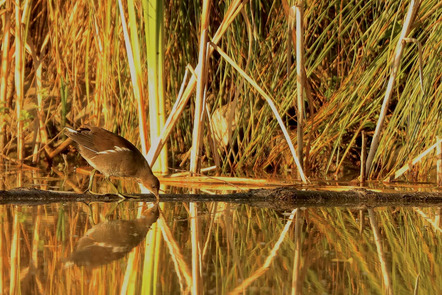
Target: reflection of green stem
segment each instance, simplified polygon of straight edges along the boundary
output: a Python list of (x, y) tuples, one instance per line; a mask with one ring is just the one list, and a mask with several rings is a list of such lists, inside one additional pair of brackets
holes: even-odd
[(66, 88), (67, 84), (63, 81), (65, 80), (61, 77), (60, 86), (60, 94), (62, 111), (61, 116), (61, 126), (63, 129), (66, 125), (67, 103), (67, 93), (68, 95), (67, 86)]
[(65, 241), (65, 220), (64, 216), (65, 217), (63, 208), (61, 208), (58, 212), (58, 216), (57, 227), (56, 232), (57, 240), (61, 241)]

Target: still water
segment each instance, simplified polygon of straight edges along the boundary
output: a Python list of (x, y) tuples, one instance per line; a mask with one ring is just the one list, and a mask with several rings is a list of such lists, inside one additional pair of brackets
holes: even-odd
[[(35, 205), (0, 205), (1, 230), (0, 243), (1, 258), (0, 281), (2, 294), (184, 294), (196, 291), (206, 294), (412, 294), (442, 294), (442, 236), (438, 208), (394, 207), (381, 207), (370, 209), (325, 207), (321, 208), (295, 208), (285, 211), (225, 202), (161, 202), (157, 204), (127, 201), (120, 204), (98, 202), (89, 204), (72, 202)], [(166, 192), (177, 192), (172, 188), (166, 188)]]

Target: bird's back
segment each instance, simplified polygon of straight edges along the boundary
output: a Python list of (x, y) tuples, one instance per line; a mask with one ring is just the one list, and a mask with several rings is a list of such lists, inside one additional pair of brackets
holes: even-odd
[(81, 155), (86, 159), (91, 166), (102, 173), (107, 176), (132, 177), (138, 177), (139, 169), (144, 169), (147, 163), (144, 157), (134, 145), (122, 137), (99, 127), (85, 127), (78, 130), (67, 128), (66, 135), (73, 140), (78, 143)]

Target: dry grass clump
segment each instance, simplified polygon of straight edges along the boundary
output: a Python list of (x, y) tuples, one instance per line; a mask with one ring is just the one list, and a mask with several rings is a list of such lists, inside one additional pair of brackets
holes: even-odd
[[(138, 95), (148, 98), (148, 71), (149, 39), (146, 8), (139, 2), (119, 3), (109, 1), (33, 2), (28, 5), (7, 1), (2, 4), (2, 29), (2, 90), (0, 98), (0, 152), (12, 158), (37, 160), (43, 149), (49, 156), (59, 141), (51, 141), (65, 125), (77, 127), (84, 124), (99, 125), (118, 133), (142, 146), (137, 126), (153, 124), (139, 119), (140, 112), (147, 113), (154, 107), (153, 102), (143, 104)], [(232, 1), (210, 4), (208, 14), (208, 43), (212, 40), (242, 69), (243, 73), (234, 68), (222, 55), (207, 44), (207, 76), (204, 86), (204, 104), (202, 162), (203, 168), (217, 163), (222, 173), (241, 174), (244, 169), (267, 170), (282, 174), (295, 164), (274, 114), (256, 87), (267, 93), (274, 104), (295, 145), (297, 124), (295, 51), (288, 30), (287, 2), (278, 3), (253, 1), (243, 3)], [(365, 131), (370, 141), (376, 124), (391, 68), (391, 62), (409, 4), (404, 2), (344, 1), (306, 1), (304, 5), (306, 85), (309, 93), (305, 98), (303, 138), (304, 168), (307, 174), (325, 177), (342, 173), (343, 167), (360, 165), (361, 132)], [(369, 178), (387, 177), (433, 144), (442, 131), (440, 120), (442, 106), (440, 61), (442, 37), (441, 25), (442, 4), (435, 0), (423, 0), (409, 36), (420, 42), (422, 50), (422, 86), (420, 80), (418, 43), (406, 44), (380, 140)], [(172, 3), (164, 6), (164, 100), (160, 102), (168, 116), (181, 89), (187, 67), (193, 79), (197, 79), (202, 6), (198, 1)], [(192, 99), (184, 105), (167, 140), (170, 167), (190, 169), (187, 159), (191, 147), (195, 105)], [(229, 129), (228, 144), (215, 145), (208, 118), (225, 106), (235, 103), (235, 128)], [(436, 161), (431, 156), (420, 163), (418, 180), (430, 180)], [(22, 50), (23, 64), (15, 67), (16, 54)], [(124, 36), (121, 10), (124, 14), (129, 35)], [(17, 27), (24, 38), (22, 45), (17, 40)], [(187, 90), (192, 92), (197, 82), (191, 80)], [(130, 67), (132, 63), (136, 66), (137, 81)], [(134, 81), (143, 86), (137, 92), (134, 88)], [(25, 84), (16, 84), (20, 74)], [(128, 56), (128, 43), (134, 55)], [(156, 135), (147, 135), (147, 139), (158, 137), (158, 130)], [(20, 26), (16, 26), (17, 17), (21, 18)], [(254, 82), (246, 81), (244, 73)]]

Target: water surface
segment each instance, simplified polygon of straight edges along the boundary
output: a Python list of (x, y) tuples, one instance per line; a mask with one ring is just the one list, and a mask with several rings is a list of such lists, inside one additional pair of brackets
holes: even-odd
[[(1, 230), (0, 243), (1, 259), (0, 281), (2, 294), (169, 294), (190, 293), (196, 282), (203, 294), (245, 293), (250, 294), (389, 294), (412, 294), (417, 287), (419, 294), (442, 294), (442, 275), (441, 234), (438, 208), (384, 207), (369, 209), (329, 207), (325, 208), (295, 208), (285, 211), (225, 202), (161, 202), (158, 220), (151, 203), (130, 201), (119, 204), (99, 202), (89, 204), (72, 202), (35, 205), (0, 205)], [(67, 180), (39, 176), (28, 170), (22, 181), (27, 186), (68, 189)], [(17, 175), (10, 173), (2, 176), (3, 189), (15, 188)], [(79, 177), (68, 180), (82, 187), (86, 181)], [(168, 187), (167, 192), (183, 191)]]

